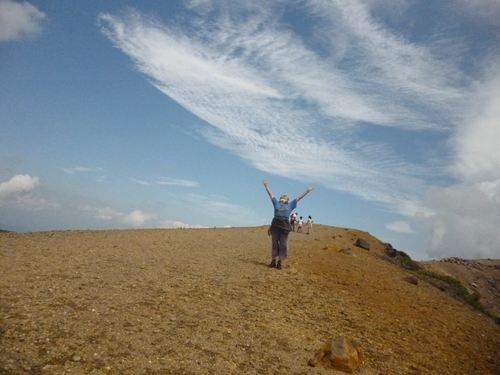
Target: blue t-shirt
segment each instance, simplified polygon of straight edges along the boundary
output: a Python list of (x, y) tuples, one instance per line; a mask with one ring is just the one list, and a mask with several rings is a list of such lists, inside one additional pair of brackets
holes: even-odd
[(278, 199), (275, 197), (271, 199), (274, 207), (274, 216), (277, 217), (284, 217), (288, 218), (296, 207), (297, 205), (297, 200), (295, 199), (290, 202), (286, 204), (281, 204)]

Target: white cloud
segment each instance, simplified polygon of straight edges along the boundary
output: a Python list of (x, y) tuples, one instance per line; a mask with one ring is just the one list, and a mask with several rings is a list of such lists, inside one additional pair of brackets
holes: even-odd
[(36, 34), (41, 31), (41, 23), (46, 17), (46, 15), (31, 4), (27, 2), (20, 3), (9, 0), (0, 0), (0, 41), (7, 41), (18, 40), (27, 36)]
[(7, 206), (12, 208), (16, 208), (28, 211), (38, 211), (44, 209), (58, 209), (61, 207), (58, 203), (49, 201), (43, 198), (39, 198), (34, 196), (35, 189), (40, 185), (40, 181), (38, 177), (33, 177), (28, 174), (23, 175), (17, 175), (13, 177), (8, 181), (0, 183), (0, 206)]
[(427, 253), (433, 258), (443, 258), (451, 256), (457, 256), (465, 258), (500, 258), (500, 230), (500, 184), (490, 185), (486, 193), (481, 185), (458, 185), (444, 189), (435, 189), (429, 197), (436, 210), (436, 215), (424, 221), (430, 240)]
[(425, 227), (431, 239), (429, 246), (429, 255), (436, 257), (461, 256), (467, 258), (500, 258), (500, 230), (500, 159), (500, 79), (500, 70), (495, 73), (489, 73), (484, 80), (485, 83), (477, 87), (471, 100), (471, 113), (457, 131), (456, 135), (450, 140), (455, 152), (453, 164), (450, 168), (451, 173), (457, 178), (456, 183), (446, 187), (431, 189), (428, 199), (436, 214), (428, 218)]
[(386, 225), (386, 228), (392, 231), (400, 233), (412, 234), (416, 233), (415, 232), (411, 227), (409, 223), (405, 221), (396, 221)]
[(142, 226), (147, 222), (156, 218), (156, 215), (152, 214), (145, 213), (140, 210), (134, 210), (123, 218), (122, 222), (128, 225), (130, 225), (134, 227), (138, 227)]
[(38, 177), (32, 177), (27, 174), (25, 175), (17, 175), (13, 177), (7, 182), (0, 183), (0, 199), (16, 195), (27, 193), (33, 191), (40, 183)]
[(146, 223), (158, 218), (157, 215), (153, 214), (146, 213), (142, 211), (137, 209), (127, 214), (116, 210), (110, 207), (102, 207), (86, 205), (82, 205), (77, 208), (82, 212), (89, 214), (92, 218), (104, 221), (114, 221), (116, 225), (123, 224), (134, 227), (141, 227)]
[(472, 104), (471, 112), (466, 120), (459, 128), (455, 136), (451, 139), (456, 155), (455, 164), (451, 167), (454, 174), (461, 180), (481, 181), (485, 179), (495, 179), (500, 177), (500, 149), (499, 145), (500, 139), (500, 69), (487, 75), (484, 79), (484, 84), (477, 85), (475, 89), (475, 95), (471, 97)]

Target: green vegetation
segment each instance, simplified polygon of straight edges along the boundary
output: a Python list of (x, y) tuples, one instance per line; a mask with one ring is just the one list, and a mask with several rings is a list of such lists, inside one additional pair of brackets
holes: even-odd
[(439, 280), (445, 283), (449, 287), (442, 289), (445, 291), (468, 304), (478, 311), (492, 319), (498, 324), (500, 324), (500, 317), (488, 311), (480, 301), (481, 295), (475, 292), (471, 293), (466, 288), (458, 279), (445, 275), (423, 269), (419, 264), (411, 259), (408, 255), (404, 254), (401, 261), (401, 265), (405, 268), (428, 278)]

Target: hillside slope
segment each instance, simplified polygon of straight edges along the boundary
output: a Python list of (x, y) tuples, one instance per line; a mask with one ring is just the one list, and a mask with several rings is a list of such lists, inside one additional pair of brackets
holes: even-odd
[[(213, 229), (74, 231), (0, 235), (0, 374), (333, 374), (332, 370), (308, 367), (308, 359), (332, 337), (342, 334), (361, 343), (365, 359), (357, 374), (500, 374), (500, 327), (490, 319), (425, 282), (411, 283), (407, 279), (414, 274), (385, 260), (384, 244), (367, 233), (355, 230), (316, 225), (312, 235), (291, 233), (291, 252), (282, 270), (268, 268), (270, 242), (266, 227)], [(370, 244), (370, 251), (352, 245), (360, 236)]]

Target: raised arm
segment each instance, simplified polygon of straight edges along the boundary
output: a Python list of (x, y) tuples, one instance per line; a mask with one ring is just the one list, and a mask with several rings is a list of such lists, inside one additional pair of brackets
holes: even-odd
[(304, 197), (311, 191), (314, 190), (314, 187), (308, 187), (307, 190), (296, 199), (297, 202), (301, 200)]
[(274, 196), (270, 190), (268, 186), (268, 181), (266, 180), (262, 180), (262, 182), (270, 198), (273, 199), (274, 197)]

